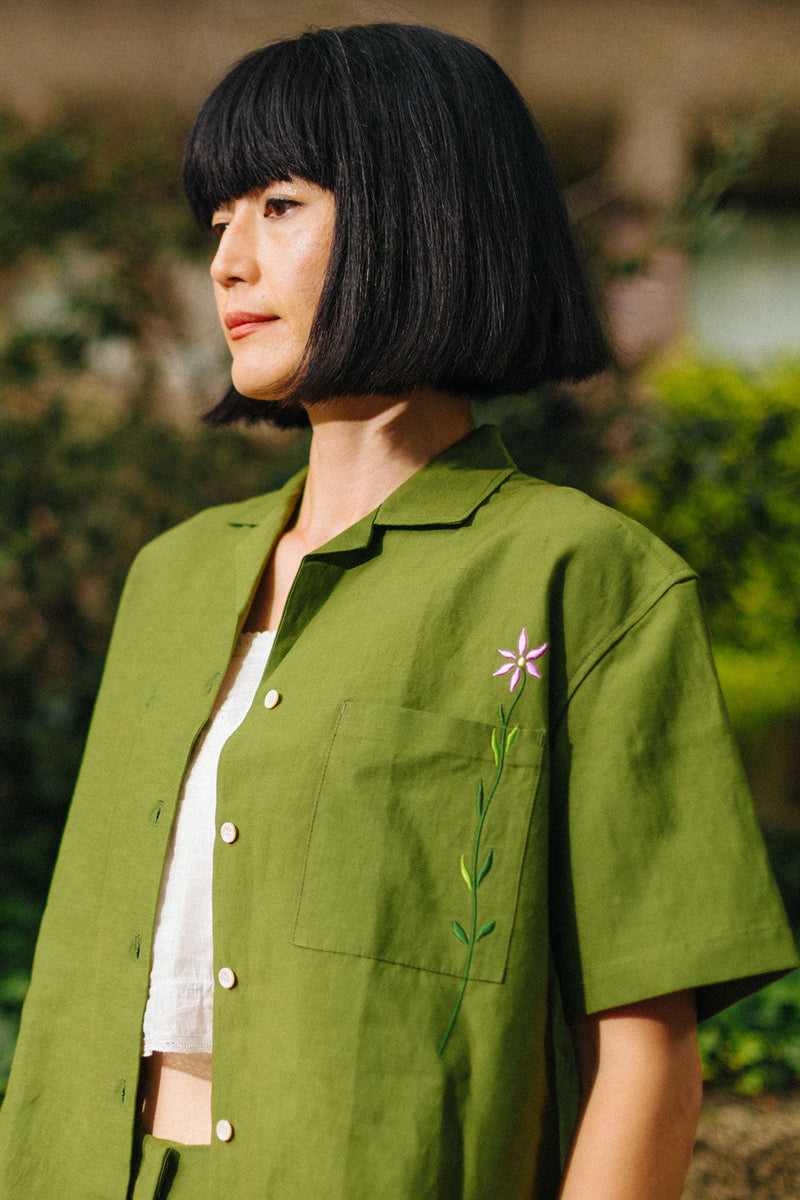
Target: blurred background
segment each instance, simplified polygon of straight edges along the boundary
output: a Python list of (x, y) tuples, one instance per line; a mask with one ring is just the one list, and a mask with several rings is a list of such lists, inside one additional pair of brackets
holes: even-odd
[[(193, 114), (219, 76), (247, 49), (313, 25), (389, 20), (429, 23), (476, 41), (495, 55), (519, 86), (547, 139), (606, 317), (617, 360), (613, 370), (589, 384), (496, 403), (478, 416), (499, 421), (516, 461), (532, 474), (580, 488), (642, 520), (687, 558), (701, 576), (720, 674), (779, 882), (796, 931), (800, 924), (800, 4), (795, 0), (448, 0), (414, 3), (263, 0), (127, 0), (3, 0), (0, 77), (0, 1090), (8, 1070), (40, 916), (124, 573), (141, 543), (200, 507), (278, 485), (304, 459), (305, 434), (203, 430), (198, 419), (226, 387), (227, 367), (208, 282), (209, 237), (194, 228), (181, 196), (179, 170), (182, 143)], [(769, 1116), (767, 1165), (756, 1178), (693, 1175), (692, 1196), (767, 1196), (776, 1170), (792, 1195), (799, 1194), (800, 981), (794, 976), (704, 1026), (701, 1035), (711, 1106), (722, 1112), (730, 1093), (751, 1098), (751, 1129)]]

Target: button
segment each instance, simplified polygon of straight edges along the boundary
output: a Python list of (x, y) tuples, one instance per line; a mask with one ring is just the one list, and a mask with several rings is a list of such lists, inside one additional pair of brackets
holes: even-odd
[(218, 973), (218, 981), (221, 987), (229, 990), (235, 987), (237, 982), (237, 978), (235, 973), (230, 967), (222, 967)]
[(265, 695), (264, 704), (267, 709), (273, 709), (277, 706), (281, 699), (281, 695), (276, 689), (272, 689)]
[(234, 1130), (232, 1125), (228, 1120), (222, 1119), (216, 1123), (215, 1129), (217, 1138), (223, 1142), (229, 1142), (233, 1137)]
[(220, 834), (222, 841), (229, 844), (236, 841), (239, 835), (238, 827), (233, 822), (224, 822), (221, 826), (220, 830)]

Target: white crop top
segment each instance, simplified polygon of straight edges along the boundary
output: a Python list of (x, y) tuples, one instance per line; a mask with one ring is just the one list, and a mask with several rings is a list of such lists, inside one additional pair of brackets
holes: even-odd
[(216, 820), (216, 783), (219, 758), (226, 741), (237, 730), (250, 709), (271, 652), (275, 631), (241, 634), (208, 721), (199, 739), (185, 776), (165, 866), (155, 924), (149, 992), (143, 1023), (143, 1056), (154, 1052), (211, 1053), (214, 981), (212, 923), (212, 875)]

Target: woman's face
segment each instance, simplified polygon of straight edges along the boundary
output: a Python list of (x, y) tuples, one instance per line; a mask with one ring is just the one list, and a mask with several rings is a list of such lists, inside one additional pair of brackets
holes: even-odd
[(210, 267), (221, 324), (233, 356), (232, 379), (237, 390), (247, 396), (268, 400), (279, 397), (283, 386), (300, 364), (324, 282), (334, 230), (335, 208), (333, 193), (307, 181), (297, 178), (288, 183), (278, 182), (228, 202), (216, 210), (211, 221), (220, 245)]

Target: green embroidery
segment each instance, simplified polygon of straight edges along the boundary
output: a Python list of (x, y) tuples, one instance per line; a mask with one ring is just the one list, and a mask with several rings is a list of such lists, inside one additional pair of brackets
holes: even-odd
[(500, 650), (501, 657), (512, 660), (493, 673), (500, 676), (511, 672), (510, 689), (513, 693), (520, 683), (507, 712), (499, 705), (500, 728), (492, 727), (491, 747), (496, 769), (495, 775), (487, 794), (482, 777), (478, 782), (477, 797), (478, 819), (472, 853), (471, 870), (463, 853), (460, 858), (460, 874), (472, 898), (472, 916), (469, 935), (457, 920), (453, 920), (453, 932), (467, 949), (467, 957), (459, 991), (450, 1020), (437, 1052), (442, 1057), (458, 1016), (469, 978), (474, 952), (478, 943), (493, 932), (497, 923), (493, 918), (479, 926), (479, 888), (491, 871), (493, 864), (493, 849), (489, 849), (480, 868), (481, 841), (488, 812), (501, 781), (507, 755), (520, 733), (518, 724), (509, 729), (512, 713), (523, 693), (528, 674), (541, 678), (535, 661), (548, 649), (546, 644), (529, 651), (527, 647), (527, 635), (524, 628), (519, 635), (517, 652)]
[(519, 727), (515, 726), (509, 733), (508, 726), (512, 712), (523, 692), (526, 676), (522, 675), (521, 685), (503, 719), (499, 734), (496, 727), (492, 728), (491, 742), (496, 768), (494, 779), (487, 793), (485, 793), (483, 779), (478, 780), (478, 819), (472, 854), (472, 871), (468, 867), (464, 853), (460, 859), (460, 872), (466, 886), (472, 895), (472, 911), (471, 930), (469, 935), (458, 921), (453, 921), (453, 932), (467, 948), (467, 958), (459, 992), (451, 1018), (438, 1050), (438, 1056), (442, 1056), (457, 1018), (467, 985), (473, 956), (477, 943), (492, 933), (496, 924), (495, 919), (479, 926), (479, 888), (492, 869), (494, 851), (490, 848), (479, 870), (482, 835), (491, 804), (502, 778), (506, 754), (519, 733)]

